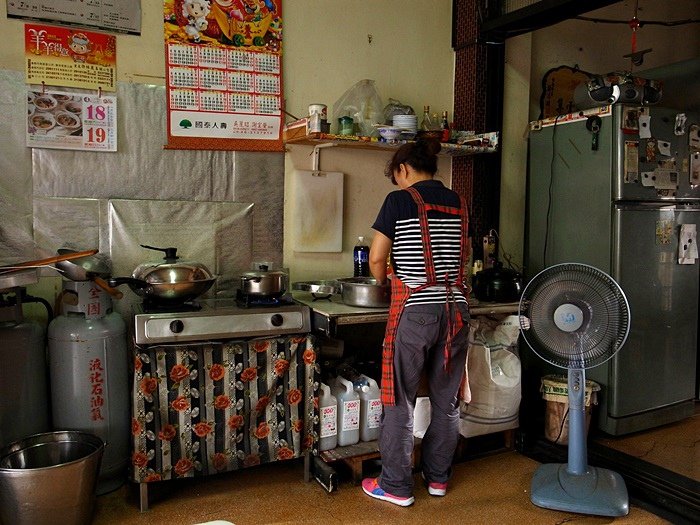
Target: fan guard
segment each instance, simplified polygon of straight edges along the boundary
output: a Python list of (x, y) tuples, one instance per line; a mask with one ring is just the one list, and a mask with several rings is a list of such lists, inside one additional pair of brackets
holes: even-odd
[(629, 307), (623, 291), (611, 277), (594, 267), (577, 263), (564, 263), (547, 268), (535, 276), (525, 287), (520, 302), (520, 316), (529, 319), (529, 329), (522, 331), (523, 338), (539, 357), (556, 366), (563, 368), (590, 368), (601, 364), (609, 359), (623, 346), (629, 331)]

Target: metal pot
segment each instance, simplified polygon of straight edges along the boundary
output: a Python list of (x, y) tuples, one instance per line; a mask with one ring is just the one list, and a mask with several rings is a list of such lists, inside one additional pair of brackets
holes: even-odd
[(203, 264), (189, 261), (179, 261), (176, 248), (158, 248), (145, 245), (141, 247), (165, 252), (164, 262), (140, 264), (132, 273), (132, 277), (120, 277), (108, 279), (109, 286), (118, 286), (126, 283), (137, 294), (156, 303), (176, 304), (192, 300), (206, 292), (217, 279)]
[(362, 307), (389, 307), (391, 298), (391, 289), (389, 283), (378, 285), (376, 279), (369, 277), (353, 277), (336, 279), (340, 286), (340, 291), (343, 302), (347, 305)]
[(480, 301), (493, 302), (514, 302), (519, 300), (523, 286), (521, 274), (509, 268), (503, 268), (502, 262), (496, 262), (494, 267), (483, 270), (475, 274), (473, 278), (473, 289), (475, 297)]
[(281, 296), (286, 292), (287, 286), (287, 273), (280, 271), (267, 271), (263, 269), (259, 271), (252, 271), (242, 274), (240, 278), (240, 287), (242, 292), (247, 295), (259, 296), (263, 296), (272, 298)]

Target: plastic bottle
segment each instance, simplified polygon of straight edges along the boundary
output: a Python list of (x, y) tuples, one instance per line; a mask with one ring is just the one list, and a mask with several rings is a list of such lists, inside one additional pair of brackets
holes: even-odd
[(359, 394), (353, 390), (352, 382), (338, 375), (332, 389), (332, 393), (336, 397), (338, 406), (338, 432), (337, 445), (344, 446), (356, 444), (360, 438), (360, 401)]
[(337, 401), (336, 397), (331, 394), (331, 388), (327, 385), (321, 382), (321, 395), (319, 400), (320, 428), (319, 450), (323, 451), (332, 449), (336, 447), (338, 443), (338, 418)]
[(363, 236), (359, 236), (357, 243), (353, 250), (354, 268), (354, 277), (370, 277), (369, 264), (369, 247), (365, 244)]
[(381, 392), (375, 380), (364, 375), (361, 375), (361, 381), (357, 381), (358, 385), (354, 390), (359, 394), (360, 400), (360, 439), (363, 441), (372, 441), (378, 439), (379, 435), (381, 417), (382, 411)]

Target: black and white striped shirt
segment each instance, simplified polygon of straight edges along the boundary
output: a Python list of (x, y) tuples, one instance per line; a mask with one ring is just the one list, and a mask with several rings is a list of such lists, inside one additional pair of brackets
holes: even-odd
[[(400, 190), (389, 193), (372, 228), (382, 233), (392, 240), (391, 256), (394, 273), (408, 286), (414, 289), (426, 283), (427, 278), (417, 205), (407, 191)], [(443, 282), (446, 274), (449, 282), (455, 283), (459, 272), (460, 242), (462, 236), (460, 216), (434, 211), (428, 211), (429, 232), (437, 281)], [(439, 180), (420, 181), (413, 185), (426, 203), (460, 208), (460, 197), (453, 191), (445, 187)], [(445, 285), (427, 287), (411, 295), (405, 305), (443, 303), (447, 301)], [(456, 302), (467, 302), (462, 292), (453, 287)]]

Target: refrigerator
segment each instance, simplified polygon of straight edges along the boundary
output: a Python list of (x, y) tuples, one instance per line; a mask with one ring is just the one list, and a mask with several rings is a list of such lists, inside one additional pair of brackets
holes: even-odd
[(622, 435), (677, 421), (693, 415), (698, 391), (698, 312), (700, 276), (696, 234), (700, 227), (700, 147), (698, 114), (668, 108), (612, 105), (530, 123), (524, 266), (527, 279), (555, 263), (576, 262), (591, 265), (611, 275), (622, 288), (630, 304), (630, 331), (625, 345), (606, 363), (586, 370), (586, 376), (601, 385), (596, 412), (598, 428), (611, 435)]

